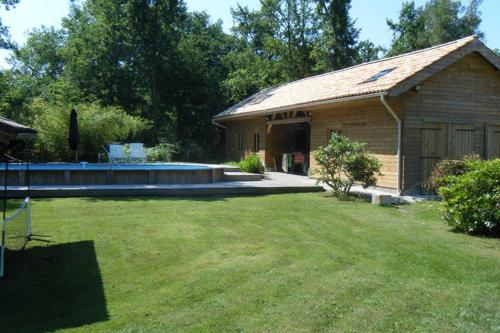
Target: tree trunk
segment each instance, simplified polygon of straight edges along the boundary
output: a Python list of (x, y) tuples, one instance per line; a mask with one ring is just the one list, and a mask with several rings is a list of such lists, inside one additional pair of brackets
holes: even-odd
[(159, 122), (158, 115), (158, 97), (157, 90), (156, 73), (154, 69), (153, 70), (151, 76), (150, 88), (152, 108), (152, 110), (153, 132), (152, 130), (154, 144), (158, 144), (158, 120)]

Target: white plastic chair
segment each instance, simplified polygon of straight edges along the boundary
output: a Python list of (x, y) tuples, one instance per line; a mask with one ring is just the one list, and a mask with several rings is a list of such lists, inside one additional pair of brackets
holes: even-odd
[(121, 161), (125, 161), (127, 160), (127, 156), (125, 152), (124, 147), (123, 145), (115, 144), (110, 144), (109, 147), (109, 158), (110, 162), (112, 161), (116, 162)]
[(140, 161), (144, 163), (147, 159), (145, 151), (143, 145), (143, 143), (130, 143), (130, 160), (132, 161), (136, 160)]

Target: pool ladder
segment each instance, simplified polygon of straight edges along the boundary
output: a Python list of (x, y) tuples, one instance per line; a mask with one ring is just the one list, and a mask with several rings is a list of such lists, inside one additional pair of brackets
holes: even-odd
[[(104, 150), (104, 151), (108, 157), (108, 159), (111, 163), (116, 165), (119, 168), (121, 168), (121, 166), (118, 161), (111, 157), (110, 153), (106, 148), (104, 145), (100, 145), (101, 149)], [(101, 164), (100, 157), (101, 157), (100, 153), (98, 153), (98, 164)]]

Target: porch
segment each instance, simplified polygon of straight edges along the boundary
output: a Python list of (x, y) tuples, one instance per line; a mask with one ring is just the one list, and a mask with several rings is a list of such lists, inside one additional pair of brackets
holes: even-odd
[(310, 118), (309, 113), (302, 111), (292, 111), (290, 112), (282, 112), (273, 114), (266, 117), (266, 126), (265, 155), (264, 160), (267, 171), (282, 172), (304, 175), (308, 173), (310, 162)]

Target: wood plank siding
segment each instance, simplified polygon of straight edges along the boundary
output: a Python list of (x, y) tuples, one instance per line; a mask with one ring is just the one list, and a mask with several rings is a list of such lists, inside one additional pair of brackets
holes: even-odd
[[(377, 185), (381, 187), (393, 188), (397, 188), (397, 126), (395, 121), (382, 104), (379, 98), (368, 99), (370, 100), (356, 101), (334, 105), (317, 110), (311, 110), (311, 151), (326, 144), (329, 138), (331, 131), (336, 131), (356, 141), (367, 143), (367, 150), (375, 156), (382, 164), (382, 176), (379, 177)], [(390, 102), (391, 106), (401, 118), (403, 113), (397, 104)], [(311, 168), (317, 168), (317, 163), (311, 157)]]
[[(472, 53), (446, 68), (442, 71), (422, 82), (418, 92), (411, 90), (401, 95), (400, 102), (405, 108), (403, 147), (404, 162), (404, 170), (403, 181), (405, 189), (409, 189), (427, 181), (432, 166), (442, 157), (458, 158), (474, 153), (486, 158), (493, 157), (493, 152), (488, 154), (488, 147), (498, 147), (500, 136), (495, 136), (494, 130), (489, 130), (500, 123), (500, 72), (480, 55), (476, 53)], [(492, 134), (488, 135), (488, 129)]]
[[(249, 155), (254, 154), (258, 155), (263, 162), (265, 161), (266, 133), (266, 126), (264, 117), (258, 117), (260, 118), (238, 120), (230, 121), (224, 124), (227, 128), (226, 133), (226, 159), (232, 161), (239, 161), (243, 158)], [(257, 133), (259, 134), (258, 151), (254, 151), (254, 138)]]

